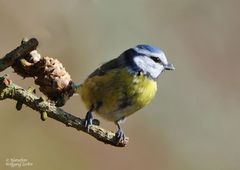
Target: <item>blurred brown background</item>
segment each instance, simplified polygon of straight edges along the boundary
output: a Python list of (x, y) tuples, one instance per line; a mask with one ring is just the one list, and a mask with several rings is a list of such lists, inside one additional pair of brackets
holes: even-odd
[[(100, 0), (69, 0), (37, 1), (23, 0), (19, 1), (0, 0), (0, 56), (3, 56), (18, 45), (23, 37), (36, 37), (40, 42), (39, 50), (41, 54), (57, 58), (61, 61), (76, 82), (82, 82), (89, 73), (102, 63), (118, 55), (126, 49), (140, 43), (152, 44), (163, 49), (167, 55), (170, 62), (176, 66), (176, 72), (165, 72), (159, 80), (159, 91), (153, 102), (142, 110), (127, 119), (124, 125), (125, 133), (131, 138), (128, 146), (124, 148), (117, 148), (98, 142), (91, 137), (50, 119), (45, 122), (40, 121), (39, 114), (25, 106), (19, 113), (15, 108), (15, 102), (8, 100), (0, 101), (0, 169), (12, 169), (5, 165), (6, 159), (15, 158), (25, 158), (34, 165), (20, 169), (56, 169), (63, 170), (67, 169), (100, 170), (120, 169), (181, 170), (240, 170), (240, 164), (240, 105), (240, 80), (239, 76), (240, 50), (239, 46), (240, 40), (239, 32), (240, 28), (239, 11), (240, 1), (235, 0), (199, 0), (142, 0), (122, 1)], [(64, 109), (69, 112), (84, 117), (86, 110), (77, 96), (70, 99)], [(26, 88), (34, 83), (32, 79), (23, 80), (14, 74), (10, 68), (0, 74), (8, 73), (15, 82)], [(102, 120), (102, 126), (115, 130), (115, 126), (111, 123)]]

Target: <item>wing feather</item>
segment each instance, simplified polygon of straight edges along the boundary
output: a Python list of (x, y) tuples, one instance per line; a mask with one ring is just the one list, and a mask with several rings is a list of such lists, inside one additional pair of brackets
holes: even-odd
[(120, 68), (125, 66), (124, 65), (123, 62), (122, 62), (120, 57), (113, 59), (106, 63), (102, 65), (89, 75), (89, 78), (93, 77), (97, 75), (97, 76), (101, 76), (114, 69)]

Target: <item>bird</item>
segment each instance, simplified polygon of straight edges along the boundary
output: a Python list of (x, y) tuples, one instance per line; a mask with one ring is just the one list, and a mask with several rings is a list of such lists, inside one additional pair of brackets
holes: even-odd
[(125, 135), (122, 129), (121, 124), (125, 118), (131, 115), (145, 106), (153, 99), (157, 91), (157, 78), (166, 70), (175, 70), (174, 65), (168, 63), (165, 53), (160, 49), (151, 45), (140, 44), (123, 52), (120, 56), (109, 61), (103, 64), (89, 75), (84, 82), (76, 87), (76, 92), (80, 95), (88, 110), (84, 120), (84, 125), (89, 131), (89, 127), (93, 122), (93, 113), (95, 113), (107, 120), (114, 122), (117, 126), (117, 130), (115, 136), (118, 141), (124, 140)]

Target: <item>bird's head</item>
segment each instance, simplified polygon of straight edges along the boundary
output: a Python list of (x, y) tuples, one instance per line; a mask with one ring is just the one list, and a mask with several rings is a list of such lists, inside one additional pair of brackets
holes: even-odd
[(158, 78), (159, 75), (165, 70), (173, 70), (175, 69), (173, 65), (168, 63), (167, 59), (163, 51), (155, 47), (148, 45), (137, 45), (137, 46), (126, 51), (125, 56), (126, 58), (127, 56), (128, 60), (132, 60), (131, 69), (136, 70), (134, 71), (139, 71), (139, 70), (145, 74), (145, 75), (149, 76), (154, 79)]

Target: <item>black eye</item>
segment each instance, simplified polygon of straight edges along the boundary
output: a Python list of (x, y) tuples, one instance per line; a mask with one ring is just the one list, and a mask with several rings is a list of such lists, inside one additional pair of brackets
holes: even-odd
[(161, 62), (160, 58), (152, 56), (149, 57), (153, 60), (153, 61), (157, 63), (161, 63)]

